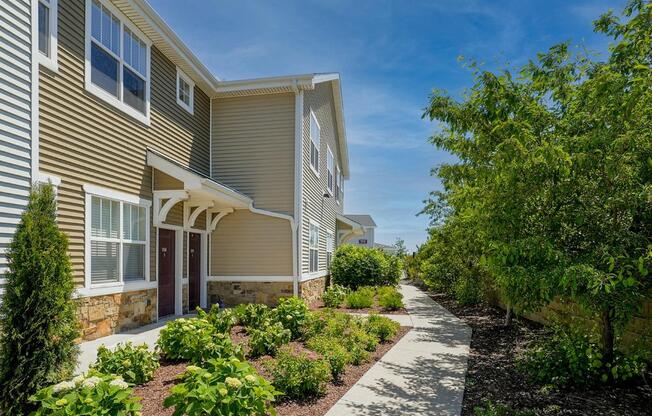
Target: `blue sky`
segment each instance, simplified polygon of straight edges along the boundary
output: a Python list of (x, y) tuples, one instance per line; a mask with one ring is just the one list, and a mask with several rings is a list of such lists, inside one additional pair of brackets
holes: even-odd
[(469, 72), (457, 62), (458, 55), (481, 62), (489, 68), (520, 65), (555, 43), (569, 40), (603, 52), (609, 40), (592, 32), (592, 21), (609, 8), (619, 13), (626, 1), (578, 0), (499, 0), (454, 0), (408, 1), (358, 0), (286, 1), (150, 0), (151, 4), (206, 65), (219, 77), (226, 80), (318, 72), (339, 72), (342, 78), (352, 177), (345, 185), (345, 212), (350, 213), (370, 213), (378, 224), (376, 241), (391, 244), (400, 235), (411, 249), (426, 240), (427, 217), (416, 216), (429, 192), (439, 186), (436, 179), (430, 176), (431, 168), (452, 158), (426, 142), (437, 126), (421, 119), (430, 90), (439, 88), (459, 97), (472, 82)]

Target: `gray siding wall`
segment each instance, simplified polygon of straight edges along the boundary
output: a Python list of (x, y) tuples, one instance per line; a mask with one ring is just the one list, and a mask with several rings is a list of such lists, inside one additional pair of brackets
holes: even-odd
[[(302, 200), (303, 206), (301, 242), (302, 265), (301, 269), (302, 273), (309, 273), (309, 229), (310, 219), (320, 224), (319, 249), (319, 271), (326, 271), (326, 229), (336, 235), (336, 215), (342, 213), (343, 202), (337, 203), (334, 196), (325, 199), (323, 195), (327, 188), (327, 146), (331, 149), (336, 165), (342, 166), (338, 146), (339, 141), (331, 83), (321, 83), (316, 86), (315, 90), (304, 92), (303, 124), (303, 195)], [(321, 128), (319, 178), (313, 171), (310, 165), (310, 110), (315, 113)]]
[(1, 0), (0, 5), (0, 294), (4, 283), (3, 276), (7, 268), (6, 253), (21, 214), (26, 206), (30, 187), (32, 163), (31, 157), (32, 141), (32, 73), (31, 0)]

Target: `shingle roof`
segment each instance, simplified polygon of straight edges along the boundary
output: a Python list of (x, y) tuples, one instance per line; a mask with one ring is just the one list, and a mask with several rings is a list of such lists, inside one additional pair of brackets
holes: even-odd
[(360, 224), (361, 225), (367, 227), (377, 227), (377, 224), (376, 224), (371, 216), (366, 214), (346, 214), (345, 217)]

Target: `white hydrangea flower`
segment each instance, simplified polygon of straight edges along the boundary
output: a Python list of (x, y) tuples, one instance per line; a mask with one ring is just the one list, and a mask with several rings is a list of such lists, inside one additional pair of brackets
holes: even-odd
[(72, 380), (72, 382), (76, 384), (74, 385), (80, 385), (85, 379), (84, 375), (83, 374), (79, 374), (81, 375), (75, 376)]
[(256, 377), (253, 375), (250, 374), (245, 376), (245, 380), (249, 382), (253, 382), (252, 383), (256, 381)]
[(226, 377), (225, 382), (229, 387), (236, 388), (236, 389), (242, 386), (242, 382), (239, 379), (230, 377)]
[(119, 387), (117, 388), (123, 389), (123, 390), (128, 388), (130, 386), (124, 380), (120, 378), (116, 378), (110, 382), (110, 386)]
[(72, 389), (76, 387), (76, 384), (72, 381), (63, 381), (53, 386), (53, 392), (56, 393), (63, 391), (71, 390)]
[(96, 376), (93, 376), (88, 378), (83, 381), (82, 386), (88, 388), (95, 388), (98, 383), (102, 381), (101, 380), (100, 378)]

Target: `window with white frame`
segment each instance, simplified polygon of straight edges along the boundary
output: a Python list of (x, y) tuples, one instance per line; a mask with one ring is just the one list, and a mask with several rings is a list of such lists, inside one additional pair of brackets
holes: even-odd
[(192, 114), (194, 110), (194, 84), (191, 79), (187, 76), (182, 71), (177, 68), (177, 103), (182, 107)]
[(334, 192), (334, 180), (335, 182), (334, 173), (334, 159), (333, 154), (330, 148), (331, 147), (327, 147), (327, 188), (332, 196)]
[(87, 65), (86, 80), (87, 88), (96, 95), (109, 102), (130, 115), (144, 122), (148, 123), (150, 81), (149, 77), (150, 65), (150, 45), (144, 36), (135, 28), (126, 23), (126, 19), (119, 16), (117, 11), (103, 1), (97, 0), (87, 0), (88, 9), (87, 24), (87, 52), (86, 57)]
[(38, 0), (38, 49), (40, 53), (39, 58), (40, 63), (53, 70), (57, 70), (57, 0)]
[(338, 176), (340, 185), (339, 188), (339, 201), (342, 202), (344, 197), (344, 182), (342, 172), (340, 171)]
[(335, 198), (337, 202), (340, 202), (340, 189), (341, 185), (340, 170), (339, 166), (336, 166), (335, 173)]
[(320, 142), (320, 127), (315, 115), (311, 110), (310, 125), (310, 137), (311, 141), (310, 148), (310, 162), (315, 172), (319, 173), (319, 164)]
[(332, 231), (328, 230), (326, 232), (326, 267), (330, 267), (331, 262), (334, 249), (334, 235)]
[(319, 225), (311, 221), (309, 231), (309, 264), (310, 262), (309, 271), (312, 273), (318, 271), (319, 267)]
[(115, 283), (139, 280), (146, 280), (146, 275), (148, 256), (148, 240), (149, 234), (147, 228), (149, 212), (148, 207), (109, 198), (89, 194), (90, 202), (90, 231), (89, 237), (90, 261), (90, 281), (91, 285), (107, 283)]

